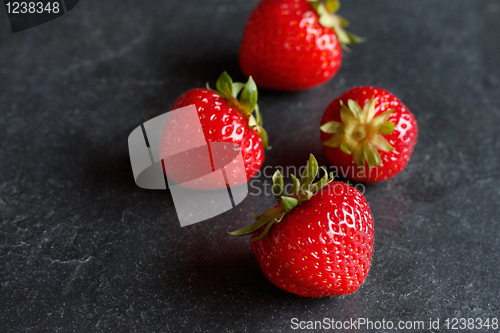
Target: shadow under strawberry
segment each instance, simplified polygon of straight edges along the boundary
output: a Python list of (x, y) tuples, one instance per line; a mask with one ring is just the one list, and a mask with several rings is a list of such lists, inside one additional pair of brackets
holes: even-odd
[(229, 251), (223, 255), (216, 253), (209, 253), (201, 248), (190, 254), (191, 259), (181, 265), (181, 274), (183, 277), (179, 283), (183, 285), (183, 289), (190, 289), (195, 294), (203, 298), (208, 297), (211, 302), (231, 304), (237, 302), (248, 303), (259, 302), (267, 300), (293, 301), (306, 303), (317, 301), (311, 298), (302, 298), (275, 287), (265, 276), (261, 271), (250, 249), (238, 249), (241, 251)]

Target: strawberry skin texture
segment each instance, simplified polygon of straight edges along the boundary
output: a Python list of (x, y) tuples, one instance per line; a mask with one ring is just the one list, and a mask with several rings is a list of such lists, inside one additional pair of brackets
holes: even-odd
[[(418, 134), (418, 130), (417, 123), (413, 115), (403, 103), (396, 97), (387, 91), (376, 87), (366, 86), (360, 86), (350, 90), (334, 100), (327, 108), (321, 121), (321, 125), (331, 121), (341, 122), (340, 109), (341, 111), (340, 101), (346, 104), (349, 99), (356, 101), (362, 107), (374, 95), (376, 116), (390, 109), (395, 109), (388, 121), (395, 123), (394, 132), (383, 136), (391, 144), (394, 150), (390, 151), (379, 151), (381, 159), (381, 166), (375, 166), (369, 171), (367, 165), (365, 175), (359, 172), (352, 156), (344, 152), (339, 148), (330, 147), (323, 145), (324, 152), (331, 164), (339, 168), (339, 174), (354, 181), (370, 183), (374, 183), (389, 179), (399, 173), (406, 167), (414, 148)], [(324, 142), (333, 135), (321, 132), (321, 141)]]
[[(369, 206), (362, 194), (351, 186), (338, 182), (331, 182), (309, 200), (302, 203), (284, 217), (281, 222), (273, 226), (268, 235), (262, 240), (250, 242), (254, 255), (266, 277), (274, 284), (283, 290), (306, 297), (318, 297), (343, 295), (355, 292), (363, 282), (369, 271), (372, 256), (374, 239), (373, 220)], [(253, 234), (252, 238), (258, 236), (263, 232), (261, 228)]]
[(251, 14), (247, 23), (242, 39), (239, 55), (240, 65), (243, 72), (247, 77), (251, 75), (259, 87), (279, 90), (296, 91), (307, 89), (324, 83), (332, 78), (339, 70), (342, 59), (342, 51), (341, 46), (333, 29), (321, 25), (318, 21), (319, 17), (307, 0), (262, 0)]
[[(257, 173), (264, 161), (264, 151), (262, 141), (258, 134), (248, 125), (248, 121), (239, 111), (228, 105), (226, 101), (216, 92), (208, 89), (198, 89), (188, 91), (182, 95), (176, 100), (171, 109), (172, 110), (191, 105), (195, 105), (200, 120), (201, 126), (207, 142), (220, 142), (235, 143), (240, 147), (244, 161), (245, 168), (246, 180), (248, 181)], [(190, 175), (198, 173), (202, 174), (204, 173), (199, 164), (187, 160), (180, 164), (183, 168), (173, 168), (167, 171), (168, 177), (178, 183), (182, 183), (185, 178), (188, 171)], [(222, 188), (226, 187), (226, 183), (213, 183), (210, 179), (203, 181), (204, 177), (200, 177), (198, 182), (191, 185), (199, 189), (207, 189)], [(173, 137), (163, 137), (164, 142), (177, 142), (181, 146), (183, 141)], [(171, 135), (176, 136), (182, 135), (182, 131), (173, 130)], [(238, 173), (242, 170), (232, 169), (231, 172)], [(236, 179), (241, 179), (241, 177), (233, 177)], [(238, 185), (236, 182), (231, 185)], [(179, 165), (179, 163), (174, 163), (174, 165)], [(199, 168), (199, 172), (195, 171)], [(230, 177), (233, 175), (226, 175)]]

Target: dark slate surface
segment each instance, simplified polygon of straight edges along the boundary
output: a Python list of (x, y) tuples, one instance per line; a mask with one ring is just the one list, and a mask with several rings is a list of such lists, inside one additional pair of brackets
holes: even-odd
[(165, 112), (182, 92), (214, 81), (224, 68), (241, 81), (236, 55), (245, 21), (257, 1), (154, 1), (82, 0), (70, 13), (44, 25), (13, 35), (4, 12), (0, 23), (0, 326), (2, 332), (291, 332), (291, 319), (309, 320), (367, 318), (374, 320), (420, 320), (456, 318), (500, 318), (500, 129), (500, 2), (493, 0), (411, 0), (345, 1), (341, 13), (353, 23), (350, 30), (370, 39), (346, 57), (341, 71), (330, 83), (302, 93), (260, 92), (260, 105), (273, 148), (268, 154), (265, 166), (303, 165), (311, 152), (325, 165), (317, 127), (323, 111), (332, 99), (356, 85), (376, 85), (393, 92), (413, 111), (419, 124), (419, 139), (409, 166), (393, 180), (366, 187), (365, 194), (375, 217), (376, 239), (372, 268), (365, 283), (356, 294), (338, 298), (304, 299), (277, 289), (264, 277), (252, 255), (248, 238), (231, 238), (226, 232), (251, 222), (249, 211), (259, 213), (273, 202), (271, 197), (251, 195), (235, 209), (211, 220), (181, 229), (167, 191), (146, 191), (135, 186), (128, 157), (127, 138), (130, 131), (144, 121)]

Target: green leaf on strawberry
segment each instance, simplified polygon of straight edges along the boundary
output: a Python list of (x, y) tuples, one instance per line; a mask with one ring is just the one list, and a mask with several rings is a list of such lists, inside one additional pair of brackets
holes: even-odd
[(335, 134), (322, 144), (329, 147), (338, 147), (344, 152), (353, 156), (354, 161), (358, 167), (364, 167), (366, 162), (369, 167), (377, 166), (381, 166), (381, 158), (378, 150), (385, 151), (391, 151), (393, 148), (383, 135), (391, 134), (394, 129), (395, 123), (387, 121), (395, 109), (388, 110), (375, 117), (375, 109), (374, 96), (361, 108), (356, 101), (349, 99), (346, 105), (340, 100), (341, 109), (340, 114), (342, 122), (331, 121), (324, 124), (320, 127), (321, 131), (330, 134)]
[(293, 182), (293, 186), (289, 193), (286, 193), (282, 175), (278, 169), (272, 177), (273, 185), (273, 189), (278, 205), (268, 209), (262, 214), (258, 216), (251, 214), (257, 220), (252, 224), (236, 231), (229, 233), (234, 236), (242, 236), (251, 234), (260, 228), (265, 226), (263, 233), (258, 237), (252, 239), (252, 241), (259, 241), (266, 237), (272, 225), (280, 222), (284, 216), (302, 203), (310, 199), (316, 193), (329, 183), (333, 181), (333, 173), (328, 176), (326, 169), (322, 168), (325, 174), (317, 183), (312, 183), (318, 173), (319, 169), (317, 161), (311, 153), (308, 163), (302, 174), (300, 182), (296, 177), (292, 176)]
[(262, 126), (262, 119), (259, 108), (257, 103), (258, 99), (258, 89), (251, 75), (246, 83), (234, 82), (230, 76), (224, 71), (218, 79), (216, 85), (217, 92), (225, 99), (230, 106), (238, 110), (248, 121), (249, 126), (256, 131), (262, 141), (264, 149), (268, 149), (272, 148), (268, 144), (268, 138), (267, 133)]
[(346, 45), (352, 44), (356, 44), (364, 42), (366, 40), (364, 38), (357, 36), (344, 30), (344, 28), (348, 26), (349, 22), (340, 16), (335, 13), (339, 10), (340, 6), (340, 1), (336, 0), (328, 0), (324, 1), (314, 0), (309, 0), (312, 6), (320, 17), (318, 22), (325, 27), (328, 27), (333, 29), (342, 47), (346, 51), (351, 51)]
[(248, 111), (253, 112), (257, 104), (258, 96), (257, 86), (251, 76), (249, 78), (241, 93), (240, 104), (245, 110), (250, 110)]

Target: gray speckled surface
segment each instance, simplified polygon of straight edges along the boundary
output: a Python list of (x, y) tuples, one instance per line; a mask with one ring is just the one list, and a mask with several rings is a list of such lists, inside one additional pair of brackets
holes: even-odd
[(260, 105), (273, 148), (267, 155), (266, 165), (303, 165), (311, 152), (324, 164), (317, 125), (330, 100), (356, 85), (377, 85), (394, 93), (412, 110), (419, 124), (419, 140), (407, 169), (390, 181), (365, 187), (375, 220), (376, 236), (372, 267), (364, 285), (354, 294), (339, 298), (304, 299), (277, 289), (264, 277), (252, 255), (248, 239), (232, 238), (226, 232), (251, 222), (250, 211), (259, 213), (273, 202), (271, 197), (250, 196), (235, 209), (208, 221), (181, 229), (168, 192), (142, 190), (135, 186), (128, 157), (127, 138), (130, 131), (144, 121), (166, 111), (182, 92), (214, 81), (223, 69), (242, 80), (236, 56), (244, 24), (256, 1), (115, 1), (82, 0), (72, 11), (54, 21), (13, 35), (4, 13), (0, 23), (0, 327), (7, 332), (290, 332), (292, 317), (304, 320), (367, 318), (374, 320), (424, 320), (453, 317), (500, 318), (500, 65), (500, 4), (494, 0), (470, 0), (344, 1), (341, 13), (352, 22), (351, 30), (369, 39), (346, 56), (338, 76), (323, 86), (297, 94), (261, 91)]

